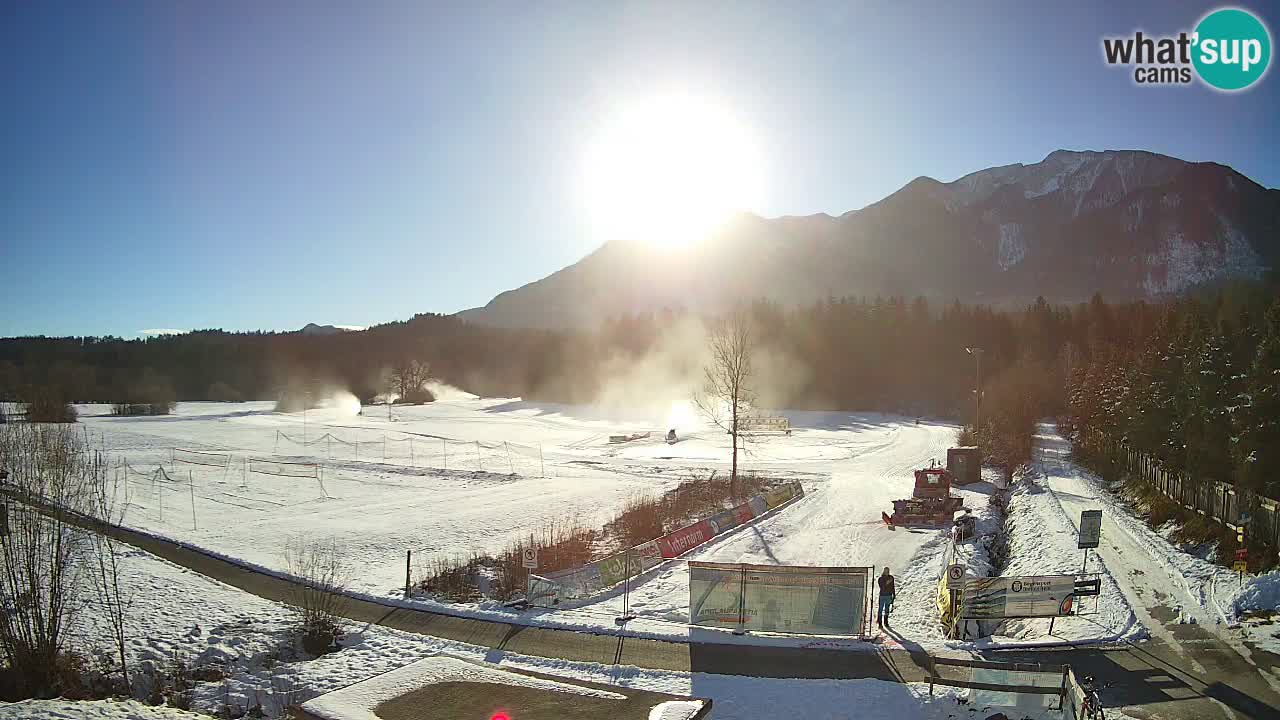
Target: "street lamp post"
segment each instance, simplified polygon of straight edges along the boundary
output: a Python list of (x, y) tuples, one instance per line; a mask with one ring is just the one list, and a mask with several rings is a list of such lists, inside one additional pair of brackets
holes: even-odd
[(976, 371), (974, 395), (975, 399), (974, 433), (977, 434), (979, 426), (980, 410), (981, 388), (981, 359), (983, 351), (981, 347), (974, 346), (965, 348), (967, 353), (975, 356)]

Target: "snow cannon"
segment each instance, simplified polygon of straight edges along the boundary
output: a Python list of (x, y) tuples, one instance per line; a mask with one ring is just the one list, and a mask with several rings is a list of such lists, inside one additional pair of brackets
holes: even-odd
[(915, 483), (911, 498), (893, 501), (894, 511), (892, 515), (882, 512), (882, 521), (891, 528), (898, 526), (916, 526), (941, 527), (952, 523), (955, 512), (962, 509), (963, 499), (951, 495), (950, 490), (954, 477), (950, 471), (931, 462), (931, 467), (914, 471)]

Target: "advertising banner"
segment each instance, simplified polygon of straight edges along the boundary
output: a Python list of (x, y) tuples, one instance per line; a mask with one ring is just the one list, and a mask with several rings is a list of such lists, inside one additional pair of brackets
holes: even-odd
[(749, 630), (811, 634), (851, 635), (860, 633), (864, 625), (870, 570), (866, 568), (824, 568), (769, 566), (745, 566), (744, 597), (744, 627)]
[(598, 561), (602, 589), (617, 584), (630, 575), (626, 566), (626, 554), (618, 553)]
[(764, 497), (767, 508), (772, 509), (782, 504), (791, 498), (791, 491), (789, 487), (777, 488), (766, 493)]
[(714, 534), (718, 535), (727, 531), (739, 525), (740, 523), (733, 510), (724, 510), (708, 519), (712, 527)]
[(734, 564), (706, 563), (690, 561), (689, 566), (690, 622), (697, 625), (726, 628), (738, 628), (742, 605), (742, 575), (741, 566)]
[(675, 531), (655, 541), (659, 548), (663, 558), (675, 558), (708, 540), (715, 534), (709, 522), (703, 520)]
[(549, 607), (564, 600), (588, 597), (648, 570), (667, 559), (675, 558), (704, 543), (716, 535), (744, 524), (795, 497), (804, 495), (799, 482), (777, 488), (769, 494), (753, 496), (748, 502), (672, 532), (660, 538), (640, 544), (630, 549), (574, 569), (550, 572), (530, 577), (529, 602), (535, 605)]
[(652, 540), (637, 546), (632, 549), (632, 555), (640, 558), (640, 571), (642, 572), (651, 568), (660, 563), (663, 559), (662, 555), (656, 540)]
[(773, 509), (795, 497), (802, 497), (804, 492), (798, 483), (777, 488), (765, 494), (765, 501), (768, 509)]
[(690, 562), (690, 621), (695, 624), (717, 627), (741, 627), (746, 630), (806, 634), (845, 635), (860, 634), (865, 626), (871, 568), (771, 566)]
[(973, 619), (987, 619), (1025, 617), (1051, 617), (1073, 614), (1075, 577), (1067, 575), (1049, 576), (969, 578), (966, 582), (961, 617)]
[(663, 560), (656, 541), (650, 541), (624, 552), (615, 554), (597, 562), (600, 573), (601, 588), (611, 587), (621, 582), (626, 578), (633, 577), (658, 564)]

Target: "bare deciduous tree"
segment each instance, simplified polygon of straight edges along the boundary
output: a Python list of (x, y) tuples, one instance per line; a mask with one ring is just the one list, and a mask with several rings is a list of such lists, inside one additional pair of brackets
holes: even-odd
[(286, 572), (298, 579), (285, 602), (298, 616), (301, 627), (303, 648), (310, 654), (319, 655), (329, 651), (341, 637), (343, 617), (350, 601), (345, 591), (349, 581), (349, 568), (344, 560), (339, 546), (334, 539), (322, 540), (294, 537), (287, 542), (284, 552)]
[(426, 402), (434, 399), (426, 388), (426, 384), (432, 379), (429, 364), (418, 360), (406, 358), (398, 363), (391, 369), (390, 378), (390, 390), (399, 396), (402, 401), (417, 403)]
[(10, 668), (14, 668), (17, 690), (26, 696), (52, 696), (77, 681), (61, 665), (68, 638), (85, 601), (86, 571), (91, 565), (93, 542), (74, 523), (75, 514), (92, 512), (94, 489), (107, 474), (108, 465), (99, 453), (87, 453), (80, 435), (70, 427), (11, 423), (0, 428), (0, 467), (9, 470), (10, 492), (20, 500), (10, 514), (9, 533), (0, 544), (0, 647)]
[[(126, 619), (133, 597), (121, 586), (121, 569), (119, 560), (122, 554), (120, 543), (106, 528), (104, 531), (91, 533), (93, 562), (91, 570), (94, 591), (111, 628), (113, 644), (118, 655), (125, 693), (132, 696), (127, 654), (126, 631)], [(108, 525), (120, 525), (123, 520), (124, 505), (116, 502), (115, 488), (109, 489), (105, 474), (98, 478), (99, 482), (93, 489), (94, 515)]]
[(742, 443), (740, 425), (754, 400), (752, 355), (754, 344), (750, 318), (744, 310), (737, 309), (711, 327), (708, 339), (711, 357), (704, 369), (704, 382), (702, 388), (694, 394), (694, 402), (699, 411), (712, 422), (730, 434), (732, 443), (731, 487), (736, 494), (738, 475), (738, 458)]

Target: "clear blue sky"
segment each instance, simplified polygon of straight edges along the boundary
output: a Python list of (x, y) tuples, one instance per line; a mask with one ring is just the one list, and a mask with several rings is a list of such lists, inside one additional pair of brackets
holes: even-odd
[[(947, 181), (990, 165), (1037, 161), (1054, 149), (1136, 148), (1228, 164), (1267, 187), (1280, 187), (1280, 79), (1275, 68), (1250, 92), (1227, 96), (1196, 87), (1135, 88), (1128, 72), (1102, 64), (1101, 36), (1187, 29), (1215, 3), (922, 3), (572, 2), (228, 2), (5, 2), (0, 9), (0, 280), (0, 334), (136, 334), (148, 328), (294, 329), (310, 321), (362, 325), (469, 307), (572, 263), (598, 245), (578, 198), (584, 137), (606, 106), (669, 88), (721, 98), (758, 136), (768, 193), (752, 211), (765, 215), (839, 213), (874, 202), (920, 174)], [(1280, 7), (1253, 3), (1254, 8), (1276, 33)]]

